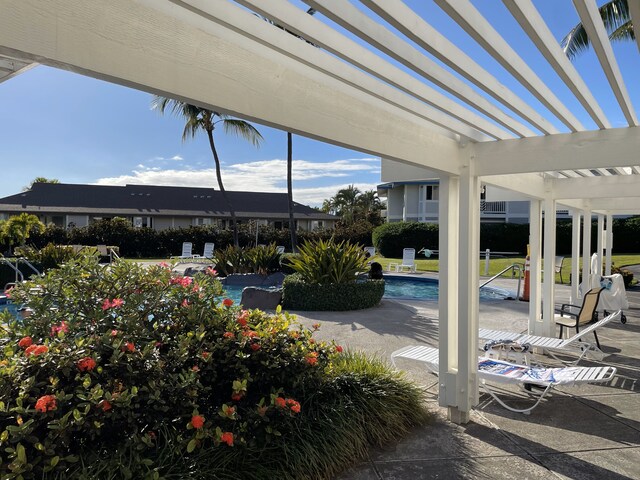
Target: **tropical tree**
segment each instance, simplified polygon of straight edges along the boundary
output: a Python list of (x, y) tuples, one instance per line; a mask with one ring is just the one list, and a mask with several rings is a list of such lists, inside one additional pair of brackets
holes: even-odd
[(155, 95), (152, 102), (152, 108), (157, 110), (163, 115), (167, 109), (175, 115), (181, 117), (186, 121), (182, 137), (183, 141), (195, 137), (198, 132), (202, 130), (206, 133), (214, 159), (218, 186), (229, 210), (232, 222), (234, 245), (239, 247), (238, 231), (235, 211), (223, 184), (219, 157), (217, 151), (213, 134), (217, 125), (221, 124), (225, 133), (235, 135), (248, 141), (258, 148), (264, 139), (254, 126), (243, 120), (237, 119), (221, 113), (206, 109), (177, 100)]
[(339, 214), (346, 223), (351, 223), (355, 220), (358, 203), (358, 198), (361, 193), (360, 190), (352, 185), (349, 185), (347, 188), (339, 190), (334, 198), (333, 202)]
[[(600, 6), (599, 11), (610, 40), (614, 41), (629, 40), (635, 40), (632, 22), (628, 6), (628, 0), (612, 0)], [(590, 41), (582, 23), (579, 23), (565, 36), (561, 43), (565, 53), (570, 59), (573, 59), (579, 54), (589, 49)]]
[(357, 203), (358, 213), (371, 223), (377, 224), (381, 223), (380, 211), (384, 208), (375, 190), (369, 190), (360, 194), (357, 199)]
[(58, 179), (52, 178), (51, 179), (44, 177), (35, 177), (30, 183), (30, 184), (22, 189), (24, 191), (30, 190), (36, 182), (37, 183), (47, 183), (56, 184), (60, 183)]
[(26, 241), (33, 232), (43, 233), (45, 229), (45, 225), (40, 221), (36, 215), (26, 213), (22, 213), (18, 215), (10, 217), (3, 225), (3, 237), (9, 241), (10, 248), (14, 244), (25, 245)]
[(377, 225), (381, 222), (380, 211), (384, 208), (375, 190), (362, 192), (352, 184), (347, 187), (338, 191), (335, 196), (324, 200), (321, 209), (323, 212), (341, 216), (344, 223), (350, 224), (360, 220), (364, 220)]

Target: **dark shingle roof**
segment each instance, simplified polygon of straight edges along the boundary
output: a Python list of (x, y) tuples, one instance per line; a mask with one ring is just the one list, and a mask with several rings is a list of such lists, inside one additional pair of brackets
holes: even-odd
[[(52, 212), (117, 214), (174, 215), (223, 217), (228, 215), (228, 209), (220, 191), (209, 188), (137, 185), (113, 186), (69, 184), (36, 183), (27, 191), (0, 199), (0, 211)], [(288, 217), (287, 197), (285, 193), (248, 192), (226, 191), (238, 217), (253, 218), (284, 218)], [(310, 207), (294, 202), (294, 214), (297, 219), (337, 220), (335, 216), (316, 211)]]

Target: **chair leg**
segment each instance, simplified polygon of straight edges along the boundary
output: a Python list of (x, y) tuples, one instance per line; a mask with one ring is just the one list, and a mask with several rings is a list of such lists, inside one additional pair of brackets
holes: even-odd
[(563, 337), (563, 333), (564, 325), (560, 324), (560, 326), (559, 337), (557, 338), (562, 339)]
[(597, 333), (595, 330), (593, 331), (596, 342), (598, 349), (601, 349), (599, 342), (598, 335), (597, 337)]

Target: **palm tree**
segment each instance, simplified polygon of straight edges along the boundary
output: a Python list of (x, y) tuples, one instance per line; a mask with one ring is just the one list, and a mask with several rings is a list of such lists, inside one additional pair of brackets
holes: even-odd
[[(600, 7), (599, 11), (610, 40), (614, 41), (629, 40), (635, 40), (632, 22), (628, 6), (628, 0), (611, 0)], [(590, 42), (582, 23), (579, 23), (565, 36), (561, 43), (565, 53), (570, 59), (574, 59), (578, 54), (588, 50)]]
[(357, 199), (357, 204), (359, 212), (364, 218), (372, 223), (379, 223), (380, 219), (380, 215), (379, 213), (383, 208), (382, 204), (375, 190), (369, 190), (360, 194)]
[(215, 143), (213, 133), (217, 124), (221, 123), (225, 133), (235, 135), (248, 141), (258, 148), (263, 138), (256, 128), (246, 121), (233, 118), (227, 115), (206, 109), (177, 100), (159, 96), (154, 96), (151, 107), (158, 110), (163, 115), (168, 108), (175, 116), (183, 117), (186, 121), (182, 137), (183, 141), (195, 137), (198, 131), (202, 130), (206, 132), (215, 163), (217, 181), (220, 190), (231, 215), (233, 232), (234, 245), (239, 247), (238, 231), (235, 211), (224, 187), (221, 174), (220, 162)]
[(58, 184), (60, 183), (58, 179), (52, 178), (51, 179), (44, 177), (35, 177), (30, 183), (30, 184), (22, 189), (24, 191), (30, 190), (33, 186), (34, 184), (39, 183), (43, 183)]
[(352, 223), (355, 219), (356, 208), (358, 203), (358, 198), (361, 193), (360, 190), (352, 185), (349, 185), (347, 188), (339, 190), (336, 195), (332, 200), (333, 203), (339, 215), (341, 215), (343, 220), (348, 223)]

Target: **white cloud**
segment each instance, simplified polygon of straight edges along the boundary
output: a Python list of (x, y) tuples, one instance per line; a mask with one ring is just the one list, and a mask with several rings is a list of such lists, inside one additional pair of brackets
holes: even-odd
[[(380, 159), (362, 158), (363, 159), (338, 160), (320, 163), (294, 159), (292, 169), (294, 182), (303, 182), (303, 186), (294, 184), (294, 200), (300, 203), (315, 206), (321, 205), (323, 200), (332, 197), (340, 189), (353, 185), (362, 191), (375, 189), (376, 184), (356, 181), (364, 174), (380, 174)], [(271, 192), (286, 192), (286, 160), (275, 159), (228, 165), (223, 168), (222, 175), (225, 188), (229, 190)], [(139, 164), (131, 174), (97, 179), (94, 184), (105, 185), (139, 184), (202, 187), (213, 187), (218, 189), (214, 168), (194, 169), (162, 169), (158, 167), (149, 168)], [(330, 178), (340, 179), (339, 183), (322, 186), (307, 186), (321, 180)]]
[(175, 161), (181, 161), (185, 159), (182, 156), (178, 155), (175, 155), (169, 159)]

